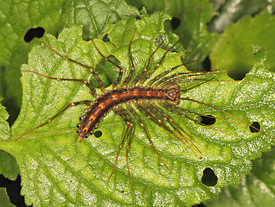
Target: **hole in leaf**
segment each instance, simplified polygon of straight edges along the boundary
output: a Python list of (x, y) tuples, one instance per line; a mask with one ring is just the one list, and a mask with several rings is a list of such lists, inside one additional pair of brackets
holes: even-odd
[(196, 204), (191, 207), (206, 207), (204, 204), (200, 203), (201, 204)]
[[(114, 83), (117, 79), (119, 74), (119, 69), (114, 65), (108, 61), (104, 59), (101, 59), (99, 63), (96, 66), (94, 70), (98, 75), (101, 80), (102, 80), (104, 87), (107, 87)], [(99, 84), (95, 77), (93, 76), (92, 75), (90, 82), (91, 85), (97, 88), (99, 88)], [(113, 57), (115, 56), (110, 55), (109, 57), (108, 55), (108, 59), (115, 63), (115, 64), (120, 65), (120, 63), (117, 58)]]
[(38, 28), (32, 28), (27, 31), (24, 37), (24, 41), (28, 43), (36, 37), (39, 38), (43, 37), (43, 36), (45, 32), (44, 28), (40, 27), (36, 27)]
[(211, 125), (215, 124), (216, 120), (216, 118), (214, 116), (210, 115), (201, 115), (195, 119), (201, 123), (201, 125)]
[(260, 128), (260, 124), (257, 122), (253, 122), (249, 128), (252, 133), (256, 133), (259, 132)]
[(99, 131), (94, 132), (94, 136), (97, 138), (100, 138), (102, 135), (103, 134), (102, 131), (98, 130)]
[(110, 39), (108, 34), (104, 34), (102, 38), (103, 41), (106, 42), (110, 42)]
[(214, 172), (211, 168), (205, 168), (203, 172), (203, 175), (201, 181), (204, 185), (211, 186), (215, 186), (217, 183), (218, 178), (217, 177)]
[(235, 80), (241, 80), (245, 77), (246, 73), (240, 72), (238, 71), (243, 71), (238, 69), (238, 68), (236, 69), (234, 69), (236, 70), (232, 72), (228, 72), (228, 76)]
[(210, 71), (211, 69), (211, 62), (209, 58), (209, 57), (208, 55), (202, 63), (202, 66), (205, 71)]
[(173, 31), (174, 30), (178, 28), (180, 24), (180, 22), (181, 22), (179, 18), (173, 17), (171, 21), (170, 20)]
[(204, 204), (200, 203), (201, 204), (196, 204), (191, 207), (206, 207)]
[[(0, 187), (2, 187), (6, 188), (7, 195), (9, 196), (10, 202), (16, 206), (27, 207), (24, 201), (24, 196), (22, 196), (20, 195), (21, 187), (21, 179), (20, 175), (18, 176), (17, 177), (15, 181), (10, 180), (6, 178), (2, 175), (0, 175)], [(0, 206), (2, 206), (1, 203)]]

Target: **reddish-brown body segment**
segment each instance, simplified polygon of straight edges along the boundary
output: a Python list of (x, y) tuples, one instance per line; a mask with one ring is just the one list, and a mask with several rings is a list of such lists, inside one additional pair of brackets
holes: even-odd
[(148, 89), (141, 87), (136, 87), (132, 88), (123, 89), (117, 89), (110, 92), (107, 92), (96, 100), (91, 107), (86, 110), (87, 111), (85, 115), (81, 117), (81, 121), (82, 121), (79, 125), (79, 135), (77, 139), (79, 141), (93, 133), (93, 130), (98, 127), (98, 123), (102, 121), (103, 117), (114, 107), (119, 104), (137, 100), (161, 100), (178, 101), (180, 94), (179, 90), (174, 88), (170, 89), (160, 89), (162, 88), (152, 89), (153, 88)]

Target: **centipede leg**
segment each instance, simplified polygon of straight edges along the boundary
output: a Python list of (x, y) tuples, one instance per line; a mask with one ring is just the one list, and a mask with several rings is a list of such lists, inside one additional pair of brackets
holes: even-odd
[[(174, 120), (164, 113), (163, 112), (160, 108), (158, 108), (154, 102), (148, 102), (146, 106), (144, 107), (147, 109), (149, 108), (161, 117), (170, 124), (173, 128), (184, 140), (189, 142), (190, 144), (194, 146), (199, 153), (202, 154), (200, 150), (198, 148), (192, 141), (199, 145), (199, 144), (195, 139), (194, 141), (193, 137), (189, 134), (181, 127), (175, 122), (174, 121)], [(186, 135), (184, 135), (178, 130), (180, 130)], [(187, 135), (189, 138), (189, 139), (186, 137)], [(194, 154), (198, 157), (196, 154), (196, 153)], [(188, 145), (187, 145), (188, 147), (190, 146)], [(147, 103), (142, 103), (145, 104)]]
[(93, 44), (98, 52), (102, 57), (104, 59), (114, 65), (118, 68), (119, 68), (119, 73), (118, 78), (113, 84), (113, 90), (117, 89), (117, 86), (120, 82), (121, 81), (124, 69), (114, 62), (109, 59), (107, 58), (109, 57), (104, 56), (100, 51), (96, 45), (94, 41), (95, 40), (91, 40)]
[[(136, 77), (132, 83), (132, 87), (133, 87), (140, 81), (143, 76), (147, 71), (150, 64), (151, 60), (153, 56), (162, 45), (164, 42), (162, 42), (153, 52), (150, 56), (148, 60), (148, 61), (147, 65), (144, 69), (138, 76), (139, 77)], [(154, 69), (158, 67), (159, 67), (160, 63), (156, 65)], [(142, 85), (141, 83), (140, 85)]]
[[(168, 52), (177, 44), (178, 44), (179, 40), (175, 43), (175, 44), (170, 47), (163, 55), (161, 59), (152, 70), (151, 70), (140, 80), (139, 80), (138, 84), (139, 82), (139, 86), (143, 86), (142, 85), (156, 70), (161, 64)], [(148, 62), (147, 68), (149, 66), (151, 59), (153, 55), (156, 51), (156, 49), (152, 54)], [(163, 43), (163, 41), (160, 46), (158, 46), (157, 50)]]
[(148, 107), (145, 106), (144, 103), (140, 102), (137, 103), (139, 104), (135, 104), (138, 109), (147, 116), (147, 118), (151, 120), (158, 125), (164, 129), (169, 132), (180, 141), (190, 149), (194, 154), (194, 155), (200, 159), (203, 158), (197, 154), (187, 142), (188, 142), (194, 146), (198, 153), (202, 154), (200, 150), (198, 148), (191, 140), (195, 141), (193, 139), (193, 138), (182, 129), (187, 135), (190, 139), (189, 139), (181, 133), (178, 130), (171, 122), (172, 121), (168, 121), (168, 122), (179, 134), (174, 133), (173, 131), (169, 129), (167, 125), (165, 125), (163, 121), (153, 113), (151, 112), (153, 112), (157, 113), (155, 109), (154, 108), (150, 108), (150, 111), (146, 110)]
[(191, 118), (186, 115), (179, 112), (171, 108), (169, 104), (161, 103), (160, 104), (161, 106), (174, 113), (184, 118), (186, 118), (197, 123), (207, 127), (215, 130), (220, 132), (233, 138), (236, 139), (236, 137), (224, 131), (214, 127), (204, 124), (196, 120)]
[(159, 155), (156, 150), (147, 131), (144, 124), (143, 123), (140, 119), (139, 117), (130, 105), (129, 103), (126, 103), (126, 106), (129, 111), (133, 114), (140, 124), (144, 131), (147, 137), (149, 142), (155, 153), (159, 159), (164, 165), (170, 173), (171, 173), (171, 172), (167, 165), (166, 164)]
[(88, 66), (76, 61), (66, 57), (60, 54), (55, 50), (47, 44), (45, 42), (41, 42), (39, 43), (43, 44), (53, 51), (53, 52), (62, 58), (69, 61), (77, 64), (87, 69), (91, 72), (98, 82), (101, 90), (104, 94), (105, 92), (105, 88), (100, 78), (94, 70), (94, 69)]
[(128, 49), (128, 54), (130, 58), (131, 65), (131, 69), (130, 72), (127, 77), (124, 81), (123, 84), (123, 88), (126, 88), (128, 83), (129, 83), (130, 80), (135, 69), (132, 56), (131, 52), (131, 48), (132, 42), (134, 38), (136, 32), (136, 28), (134, 31), (134, 33), (131, 39)]
[[(158, 75), (151, 80), (150, 80), (146, 86), (147, 88), (151, 87), (153, 83), (157, 82), (159, 79), (163, 78), (163, 77), (171, 72), (176, 69), (182, 66), (186, 66), (185, 65), (193, 63), (198, 61), (199, 60), (194, 60), (196, 61), (193, 61), (179, 65), (172, 68), (170, 68), (162, 73)], [(184, 72), (186, 73), (181, 73), (184, 74), (191, 74), (196, 72)], [(198, 73), (197, 71), (196, 73)], [(199, 73), (201, 73), (200, 71)], [(154, 87), (156, 87), (155, 85)]]
[(88, 86), (91, 91), (91, 93), (95, 99), (96, 98), (99, 96), (96, 94), (96, 92), (93, 86), (86, 81), (87, 80), (77, 79), (73, 79), (57, 78), (51, 77), (35, 71), (23, 70), (20, 71), (25, 72), (34, 73), (47, 78), (50, 79), (51, 79), (59, 81), (66, 81), (81, 82), (87, 86)]
[(34, 128), (29, 130), (21, 135), (20, 137), (16, 139), (16, 141), (23, 137), (25, 135), (32, 131), (41, 127), (51, 122), (51, 121), (62, 113), (69, 108), (74, 106), (84, 104), (88, 106), (90, 106), (91, 102), (92, 101), (86, 100), (84, 101), (74, 102), (69, 104), (69, 105), (64, 108), (51, 118), (49, 120), (42, 124)]
[(114, 166), (110, 176), (109, 177), (108, 182), (109, 182), (113, 174), (116, 167), (119, 155), (124, 143), (126, 138), (128, 134), (129, 129), (130, 129), (130, 133), (128, 142), (126, 150), (126, 163), (128, 172), (129, 182), (130, 183), (131, 183), (131, 179), (129, 166), (128, 157), (129, 148), (132, 134), (133, 126), (133, 124), (130, 118), (130, 117), (125, 109), (120, 106), (118, 106), (118, 109), (115, 109), (114, 107), (113, 111), (117, 114), (121, 116), (126, 123), (127, 125), (126, 131), (124, 135), (123, 139), (119, 147), (119, 150), (118, 150)]

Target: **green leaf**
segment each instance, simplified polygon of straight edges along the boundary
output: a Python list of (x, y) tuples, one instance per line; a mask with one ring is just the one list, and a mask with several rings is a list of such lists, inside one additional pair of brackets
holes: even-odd
[(36, 1), (21, 1), (17, 2), (13, 1), (0, 0), (1, 9), (0, 10), (1, 14), (0, 21), (0, 25), (1, 29), (0, 34), (0, 73), (1, 75), (0, 94), (4, 99), (3, 104), (7, 107), (11, 117), (10, 120), (15, 120), (18, 114), (21, 103), (22, 90), (21, 87), (20, 78), (21, 74), (19, 69), (21, 65), (27, 61), (27, 55), (32, 45), (38, 42), (37, 38), (29, 44), (24, 41), (24, 36), (30, 28), (43, 27), (48, 32), (54, 35), (61, 29), (62, 24), (61, 15), (61, 11), (63, 0), (51, 2), (42, 0)]
[(250, 16), (246, 16), (239, 21), (235, 24), (230, 24), (225, 30), (223, 34), (219, 40), (216, 44), (214, 49), (210, 56), (211, 62), (214, 70), (219, 69), (233, 70), (231, 77), (243, 77), (245, 73), (247, 73), (253, 65), (253, 58), (251, 55), (251, 44), (260, 44), (266, 49), (267, 53), (267, 59), (265, 65), (268, 70), (274, 70), (274, 65), (275, 63), (273, 58), (275, 54), (274, 47), (275, 18), (265, 11), (257, 15), (253, 18)]
[[(8, 123), (7, 120), (9, 116), (6, 110), (5, 111), (5, 107), (0, 104), (0, 141), (9, 139), (11, 135), (10, 134), (10, 128)], [(0, 101), (2, 101), (2, 97), (0, 97)]]
[[(210, 33), (207, 29), (207, 25), (216, 14), (217, 13), (213, 13), (213, 4), (206, 0), (176, 0), (172, 1), (158, 0), (153, 0), (147, 1), (142, 0), (138, 1), (126, 1), (130, 4), (133, 4), (140, 8), (145, 7), (151, 13), (158, 11), (165, 11), (175, 19), (179, 20), (179, 26), (174, 29), (167, 22), (166, 26), (166, 30), (170, 30), (179, 35), (180, 39), (180, 43), (183, 45), (187, 52), (184, 58), (184, 62), (189, 62), (195, 60), (199, 60), (201, 63), (208, 56), (219, 36), (217, 33)], [(194, 65), (187, 66), (190, 70), (197, 69), (202, 66), (192, 64)]]
[[(18, 175), (19, 171), (19, 169), (14, 157), (4, 151), (0, 150), (0, 174), (3, 174), (3, 176), (10, 179), (11, 180), (15, 180)], [(9, 139), (11, 135), (10, 129), (9, 125), (7, 121), (9, 115), (8, 114), (4, 107), (0, 104), (0, 139), (1, 141), (5, 141)], [(2, 98), (0, 96), (0, 102)]]
[(56, 36), (64, 26), (70, 25), (74, 23), (84, 25), (84, 33), (83, 35), (85, 39), (90, 39), (101, 36), (103, 33), (104, 26), (108, 23), (120, 21), (124, 15), (128, 15), (139, 16), (137, 9), (127, 5), (124, 0), (106, 1), (99, 1), (95, 0), (85, 1), (66, 1), (62, 0), (51, 2), (42, 0), (36, 1), (24, 1), (16, 2), (12, 1), (0, 0), (1, 11), (0, 24), (1, 28), (0, 35), (0, 96), (4, 96), (4, 104), (7, 108), (10, 114), (10, 122), (13, 123), (17, 116), (21, 105), (22, 92), (20, 80), (20, 66), (27, 62), (27, 56), (31, 47), (40, 41), (35, 37), (30, 43), (24, 42), (24, 37), (27, 33), (29, 29), (33, 28), (42, 27), (46, 32)]
[[(93, 206), (118, 206), (122, 205), (143, 206), (190, 206), (208, 199), (216, 199), (222, 187), (237, 183), (242, 175), (248, 173), (251, 168), (251, 161), (269, 149), (274, 140), (266, 134), (273, 136), (274, 110), (270, 103), (274, 102), (274, 94), (270, 89), (274, 87), (274, 75), (264, 68), (265, 52), (260, 46), (254, 45), (255, 65), (244, 81), (240, 82), (233, 81), (224, 73), (200, 75), (196, 78), (212, 80), (199, 86), (197, 81), (184, 82), (180, 84), (182, 89), (198, 86), (181, 95), (203, 103), (185, 100), (180, 102), (179, 107), (197, 113), (216, 117), (216, 123), (210, 127), (204, 126), (195, 122), (201, 118), (196, 114), (181, 112), (186, 118), (176, 115), (171, 109), (167, 110), (159, 107), (163, 113), (168, 115), (187, 133), (196, 141), (189, 144), (193, 152), (173, 135), (150, 120), (132, 104), (131, 104), (145, 126), (156, 150), (172, 172), (171, 175), (154, 152), (136, 117), (130, 115), (134, 128), (129, 154), (129, 166), (131, 173), (132, 183), (130, 184), (125, 160), (127, 140), (121, 151), (115, 172), (108, 183), (108, 179), (112, 171), (117, 153), (127, 126), (123, 119), (110, 111), (100, 124), (97, 130), (102, 132), (102, 137), (97, 137), (93, 134), (81, 142), (77, 142), (76, 126), (85, 106), (76, 106), (67, 110), (48, 124), (27, 134), (17, 141), (14, 140), (27, 131), (44, 123), (72, 102), (84, 100), (95, 100), (86, 86), (76, 82), (52, 80), (33, 73), (23, 72), (22, 82), (24, 91), (22, 109), (18, 119), (12, 128), (12, 137), (10, 141), (0, 142), (0, 147), (14, 156), (19, 165), (22, 179), (22, 193), (25, 197), (27, 205), (42, 206), (61, 206), (70, 205)], [(94, 42), (104, 56), (113, 55), (124, 69), (123, 82), (131, 70), (131, 63), (128, 52), (130, 42), (136, 29), (131, 49), (135, 69), (131, 82), (141, 73), (147, 64), (150, 56), (157, 47), (154, 41), (157, 36), (164, 33), (163, 22), (171, 17), (161, 12), (136, 20), (128, 16), (116, 24), (108, 24), (105, 29), (110, 41), (106, 43), (95, 38)], [(89, 80), (92, 75), (87, 69), (60, 57), (44, 45), (35, 45), (29, 55), (28, 65), (23, 65), (21, 69), (35, 71), (53, 77)], [(82, 38), (82, 29), (79, 25), (63, 29), (57, 39), (50, 35), (43, 36), (43, 41), (62, 55), (97, 69), (97, 65), (103, 60), (91, 41), (85, 42)], [(147, 82), (168, 69), (181, 64), (181, 56), (185, 54), (169, 52), (159, 67)], [(219, 180), (215, 186), (207, 186), (201, 182), (205, 168), (211, 168)], [(165, 49), (159, 49), (152, 58), (149, 71), (162, 59)], [(248, 126), (254, 122), (258, 122), (262, 131), (252, 133)], [(178, 68), (173, 73), (187, 72), (184, 66)], [(202, 160), (193, 153), (200, 154), (198, 148), (201, 152)], [(100, 78), (107, 79), (107, 74), (101, 74)], [(120, 71), (116, 68), (111, 70)]]
[(127, 5), (124, 0), (108, 1), (91, 1), (81, 0), (79, 1), (71, 0), (66, 2), (64, 6), (66, 7), (64, 14), (64, 22), (67, 27), (74, 24), (83, 24), (83, 40), (92, 39), (98, 37), (100, 37), (103, 33), (104, 28), (107, 23), (113, 23), (121, 20), (123, 16), (128, 15), (135, 17), (140, 17), (139, 11), (135, 7)]
[(208, 202), (205, 204), (209, 207), (216, 207), (220, 206), (229, 207), (233, 206), (237, 207), (266, 206), (275, 206), (274, 191), (274, 186), (275, 182), (274, 177), (274, 172), (275, 166), (274, 159), (275, 150), (274, 146), (270, 152), (264, 153), (262, 157), (253, 161), (253, 166), (252, 171), (249, 175), (243, 176), (241, 180), (239, 181), (237, 185), (228, 187), (223, 189), (222, 190), (218, 200)]
[[(273, 179), (274, 171), (273, 163), (274, 147), (273, 147), (271, 152), (264, 153), (261, 158), (257, 159), (253, 161), (252, 172), (248, 175), (243, 176), (236, 186), (230, 186), (226, 188), (223, 188), (219, 197), (217, 200), (205, 203), (208, 207), (223, 206), (227, 207), (234, 206), (239, 207), (252, 206), (273, 206), (275, 201), (274, 196), (273, 187), (274, 183)], [(258, 53), (255, 57), (257, 62), (262, 66), (265, 59), (265, 51), (258, 45), (254, 45), (253, 51)]]
[(273, 13), (274, 11), (275, 2), (268, 0), (241, 0), (237, 1), (233, 0), (211, 0), (211, 2), (215, 5), (214, 7), (215, 11), (219, 11), (219, 16), (218, 16), (212, 21), (210, 25), (210, 29), (211, 31), (222, 32), (227, 26), (230, 23), (238, 21), (239, 19), (248, 14), (252, 16), (259, 13), (264, 10), (268, 10), (269, 13)]
[(19, 173), (19, 168), (17, 163), (14, 157), (12, 156), (8, 153), (2, 150), (0, 150), (0, 173), (3, 174), (4, 177), (9, 179), (11, 180), (15, 180), (17, 177)]
[(2, 206), (9, 207), (14, 207), (13, 203), (12, 205), (9, 199), (5, 189), (4, 188), (0, 188), (0, 201)]

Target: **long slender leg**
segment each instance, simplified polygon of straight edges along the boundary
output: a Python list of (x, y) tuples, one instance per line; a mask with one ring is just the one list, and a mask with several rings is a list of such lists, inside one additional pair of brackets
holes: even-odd
[[(154, 82), (153, 88), (155, 88), (159, 87), (160, 84), (162, 88), (163, 87), (167, 84), (174, 84), (190, 82), (199, 81), (204, 81), (209, 82), (207, 81), (224, 82), (238, 82), (235, 80), (214, 80), (214, 78), (206, 79), (200, 78), (202, 79), (196, 78), (189, 79), (192, 77), (202, 76), (206, 76), (206, 72), (187, 72), (183, 73), (177, 73), (170, 76), (165, 77), (158, 81), (157, 81), (158, 79), (155, 80), (150, 83), (150, 87)], [(227, 73), (227, 71), (225, 72), (219, 72), (217, 73), (207, 72), (207, 75), (212, 75), (217, 74)], [(190, 89), (195, 88), (200, 85), (204, 84), (205, 83), (201, 83), (187, 90), (192, 90)], [(187, 89), (183, 90), (181, 91), (186, 91)], [(160, 75), (162, 75), (161, 73)], [(243, 81), (242, 79), (241, 81)], [(192, 74), (193, 73), (195, 74)], [(181, 76), (182, 75), (184, 76)]]
[(93, 40), (91, 40), (99, 54), (103, 57), (102, 58), (116, 66), (118, 69), (119, 67), (119, 74), (118, 78), (113, 84), (113, 90), (117, 89), (117, 86), (120, 82), (122, 78), (123, 72), (124, 69), (112, 61), (102, 54), (96, 45)]
[(194, 150), (187, 142), (188, 142), (194, 146), (197, 151), (201, 154), (202, 154), (200, 150), (198, 148), (191, 140), (193, 140), (193, 138), (182, 129), (183, 132), (188, 135), (190, 139), (189, 139), (177, 130), (173, 124), (168, 119), (168, 123), (180, 134), (177, 134), (170, 130), (159, 117), (156, 116), (153, 112), (157, 113), (155, 109), (154, 108), (150, 108), (150, 111), (146, 110), (149, 108), (143, 105), (145, 103), (138, 102), (138, 104), (135, 104), (139, 110), (147, 116), (147, 118), (151, 120), (164, 129), (169, 132), (180, 141), (190, 149), (194, 154), (194, 155), (200, 159), (203, 157), (199, 156), (198, 155)]
[(140, 124), (144, 131), (150, 143), (150, 144), (154, 151), (157, 156), (160, 160), (165, 166), (170, 173), (171, 173), (171, 172), (167, 165), (166, 164), (159, 155), (155, 149), (152, 142), (146, 129), (143, 123), (140, 119), (139, 117), (130, 105), (129, 103), (126, 103), (126, 106), (129, 111), (133, 114)]
[[(183, 111), (183, 112), (197, 115), (206, 117), (210, 118), (214, 118), (213, 117), (209, 115), (205, 115), (195, 112), (185, 109), (178, 107), (177, 107), (173, 105), (172, 107), (171, 105), (172, 108), (176, 110)], [(232, 121), (218, 117), (215, 117), (215, 119), (217, 119), (227, 122), (231, 123), (235, 125), (237, 125), (241, 127), (245, 128), (245, 126), (240, 124), (233, 121)]]
[(179, 83), (179, 78), (178, 76), (183, 75), (185, 75), (180, 77), (180, 80), (184, 79), (186, 83), (187, 82), (191, 82), (199, 80), (206, 80), (204, 79), (198, 79), (192, 78), (194, 79), (188, 79), (188, 78), (196, 76), (199, 76), (197, 75), (191, 75), (187, 73), (178, 73), (174, 74), (170, 76), (168, 76), (154, 83), (153, 87), (155, 88), (160, 87), (158, 86), (166, 83), (171, 83), (176, 84), (174, 83)]
[[(158, 75), (150, 81), (148, 83), (146, 86), (147, 88), (152, 87), (150, 86), (161, 78), (163, 77), (174, 70), (182, 66), (193, 63), (199, 60), (194, 60), (196, 61), (193, 61), (179, 65), (169, 69)], [(197, 72), (187, 72), (184, 74), (195, 73), (199, 73)]]
[[(154, 68), (147, 73), (139, 82), (139, 86), (142, 86), (145, 81), (152, 75), (161, 64), (167, 54), (179, 41), (179, 39), (175, 44), (170, 47), (163, 55), (161, 59)], [(148, 64), (147, 67), (148, 67), (150, 63), (148, 60)], [(152, 56), (151, 56), (149, 60), (151, 61)], [(157, 49), (164, 43), (162, 42), (160, 46)], [(153, 54), (152, 55), (155, 53), (156, 49)]]
[[(142, 77), (147, 71), (150, 64), (151, 60), (153, 56), (162, 45), (164, 42), (162, 42), (153, 52), (150, 56), (146, 67), (144, 69), (138, 76), (138, 78), (137, 76), (133, 82), (132, 81), (132, 86), (130, 87), (136, 87), (134, 86), (138, 83), (136, 82), (139, 82)], [(158, 65), (156, 66), (154, 67), (156, 67), (160, 66)]]
[(164, 88), (168, 88), (172, 86), (178, 86), (177, 83), (186, 82), (191, 82), (199, 80), (200, 81), (204, 81), (192, 87), (185, 89), (180, 90), (178, 91), (185, 92), (195, 88), (199, 87), (199, 86), (211, 81), (213, 81), (214, 77), (210, 79), (188, 79), (181, 81), (176, 82), (173, 80), (172, 79), (166, 82), (160, 84), (159, 88), (166, 89)]
[[(154, 83), (153, 87), (155, 88), (159, 87), (164, 88), (167, 86), (165, 85), (172, 85), (170, 84), (176, 85), (174, 84), (182, 83), (198, 81), (203, 81), (207, 82), (211, 80), (211, 81), (215, 78), (207, 79), (200, 79), (196, 78), (188, 79), (188, 78), (196, 76), (200, 76), (198, 74), (194, 75), (190, 75), (187, 73), (177, 73), (170, 76), (168, 76)], [(199, 84), (198, 83), (195, 87), (191, 87), (194, 88), (200, 85), (205, 84), (203, 83)], [(184, 75), (185, 76), (180, 76), (180, 75)], [(181, 77), (178, 77), (179, 76)]]
[[(159, 108), (157, 106), (154, 102), (148, 102), (148, 104), (147, 109), (149, 107), (155, 110), (158, 115), (162, 117), (163, 117), (163, 119), (167, 121), (178, 133), (184, 137), (185, 137), (181, 132), (177, 130), (177, 128), (179, 129), (185, 134), (192, 140), (198, 144), (200, 144), (194, 140), (192, 136), (190, 135), (184, 130), (176, 123), (175, 123), (173, 119), (172, 119), (167, 115)], [(190, 141), (191, 144), (201, 153), (200, 151), (193, 142)], [(189, 141), (188, 138), (187, 140)]]
[(173, 109), (171, 109), (170, 104), (166, 103), (168, 104), (162, 103), (160, 101), (160, 105), (170, 111), (171, 111), (176, 114), (183, 117), (202, 125), (215, 130), (227, 135), (235, 139), (237, 139), (237, 138), (230, 134), (217, 128), (204, 124), (198, 121), (187, 116), (186, 115), (179, 112)]
[(61, 55), (62, 54), (60, 54), (55, 50), (47, 44), (45, 42), (41, 42), (41, 44), (43, 44), (53, 51), (56, 54), (62, 58), (66, 60), (70, 61), (79, 65), (86, 68), (87, 69), (91, 72), (98, 82), (102, 92), (105, 93), (105, 88), (101, 80), (97, 74), (93, 69), (93, 68), (90, 67), (81, 63), (66, 57)]
[(132, 76), (133, 72), (135, 69), (132, 56), (131, 52), (131, 48), (132, 42), (134, 38), (136, 31), (136, 30), (135, 28), (133, 36), (130, 42), (128, 50), (128, 54), (130, 58), (131, 64), (131, 70), (129, 74), (125, 80), (124, 80), (123, 84), (123, 88), (126, 88), (128, 83), (129, 83), (130, 80)]
[(119, 155), (124, 143), (130, 127), (130, 133), (128, 142), (126, 152), (126, 161), (128, 173), (129, 179), (129, 183), (131, 183), (131, 179), (129, 167), (128, 157), (129, 147), (131, 139), (133, 127), (133, 125), (131, 121), (130, 117), (125, 109), (124, 109), (120, 106), (118, 106), (119, 109), (112, 108), (115, 113), (119, 115), (123, 118), (127, 125), (126, 131), (124, 135), (123, 139), (119, 147), (119, 150), (118, 150), (114, 166), (110, 176), (109, 177), (108, 182), (109, 182), (113, 174), (117, 164), (118, 158)]
[(275, 139), (274, 137), (268, 134), (263, 131), (262, 131), (246, 122), (238, 117), (231, 114), (223, 110), (213, 106), (206, 104), (202, 102), (187, 98), (179, 98), (182, 100), (190, 101), (195, 102), (199, 104), (204, 105), (217, 110), (222, 112), (236, 119), (237, 120), (241, 121), (241, 122), (250, 127), (251, 127), (259, 132), (260, 132), (268, 136), (273, 139)]
[(25, 72), (34, 73), (40, 75), (47, 78), (59, 81), (69, 81), (80, 82), (84, 83), (87, 87), (88, 86), (91, 91), (91, 95), (92, 94), (94, 98), (97, 98), (98, 96), (96, 93), (96, 92), (93, 86), (86, 81), (87, 80), (76, 79), (72, 79), (56, 78), (48, 76), (45, 75), (35, 71), (22, 70), (20, 71)]
[(41, 127), (49, 123), (55, 118), (69, 108), (77, 105), (84, 104), (88, 106), (90, 106), (91, 102), (92, 101), (86, 100), (84, 101), (74, 102), (69, 104), (69, 105), (64, 108), (51, 118), (49, 120), (42, 124), (34, 128), (29, 130), (21, 135), (21, 136), (16, 139), (16, 141), (23, 137), (25, 135), (32, 131)]

